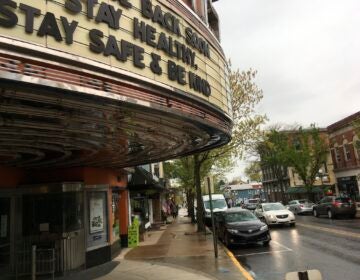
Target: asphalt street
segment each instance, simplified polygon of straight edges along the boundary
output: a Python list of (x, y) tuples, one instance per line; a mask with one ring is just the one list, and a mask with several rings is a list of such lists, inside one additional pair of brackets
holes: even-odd
[(295, 271), (301, 271), (311, 269), (317, 269), (321, 271), (324, 280), (336, 280), (340, 279), (349, 280), (360, 280), (360, 219), (344, 219), (330, 220), (325, 217), (316, 218), (312, 216), (296, 216), (297, 225), (294, 229), (287, 226), (275, 227), (271, 227), (271, 234), (272, 240), (269, 247), (263, 247), (262, 245), (242, 246), (238, 246), (234, 248), (230, 248), (233, 253), (240, 262), (250, 273), (256, 280), (278, 280), (285, 279), (286, 272)]

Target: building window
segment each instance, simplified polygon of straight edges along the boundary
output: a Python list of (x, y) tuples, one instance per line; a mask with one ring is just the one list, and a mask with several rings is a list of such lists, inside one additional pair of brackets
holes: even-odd
[(341, 157), (339, 148), (336, 148), (334, 149), (335, 153), (335, 158), (337, 163), (341, 161)]
[(190, 0), (185, 0), (181, 1), (184, 2), (189, 8), (193, 9), (193, 3), (192, 2), (194, 1)]
[(360, 140), (356, 140), (354, 146), (357, 152), (358, 158), (359, 160), (360, 158)]
[(348, 144), (344, 144), (344, 148), (345, 160), (347, 161), (351, 160), (351, 154), (350, 145)]

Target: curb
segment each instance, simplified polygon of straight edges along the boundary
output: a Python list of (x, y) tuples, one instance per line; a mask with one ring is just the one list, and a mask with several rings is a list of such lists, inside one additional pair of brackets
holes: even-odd
[[(254, 279), (251, 275), (240, 263), (229, 249), (218, 239), (217, 242), (217, 244), (221, 244), (222, 247), (225, 252), (242, 274), (245, 278), (247, 280), (254, 280)], [(206, 232), (210, 232), (212, 235), (212, 232), (208, 226), (205, 226)]]
[(254, 280), (254, 279), (250, 274), (240, 263), (229, 249), (228, 249), (222, 244), (224, 250), (229, 257), (235, 265), (240, 271), (245, 278), (247, 280)]

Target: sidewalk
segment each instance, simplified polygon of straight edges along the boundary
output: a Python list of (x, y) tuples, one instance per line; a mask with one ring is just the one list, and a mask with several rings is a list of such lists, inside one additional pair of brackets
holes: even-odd
[(211, 279), (238, 280), (247, 279), (240, 270), (243, 269), (227, 253), (220, 243), (218, 247), (218, 260), (214, 256), (213, 240), (211, 234), (198, 234), (196, 231), (196, 226), (190, 223), (188, 218), (184, 217), (179, 217), (172, 224), (167, 225), (156, 231), (149, 231), (146, 235), (144, 242), (141, 242), (139, 247), (132, 249), (123, 249), (121, 254), (111, 262), (81, 272), (74, 275), (60, 278), (65, 280), (74, 280), (97, 279), (110, 280), (114, 279), (135, 280), (142, 279), (167, 280), (170, 278), (174, 280), (182, 279), (187, 280), (202, 280)]

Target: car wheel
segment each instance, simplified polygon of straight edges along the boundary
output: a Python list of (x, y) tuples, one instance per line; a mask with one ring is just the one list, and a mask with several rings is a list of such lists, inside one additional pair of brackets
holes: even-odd
[(264, 247), (268, 247), (270, 242), (270, 240), (266, 241), (264, 241), (263, 244)]
[(327, 214), (329, 219), (334, 219), (335, 217), (334, 213), (330, 210), (332, 209), (328, 209)]
[(356, 212), (355, 214), (351, 214), (350, 217), (351, 218), (353, 219), (356, 218)]
[(313, 212), (313, 216), (315, 217), (319, 217), (319, 215), (316, 209), (314, 209)]

